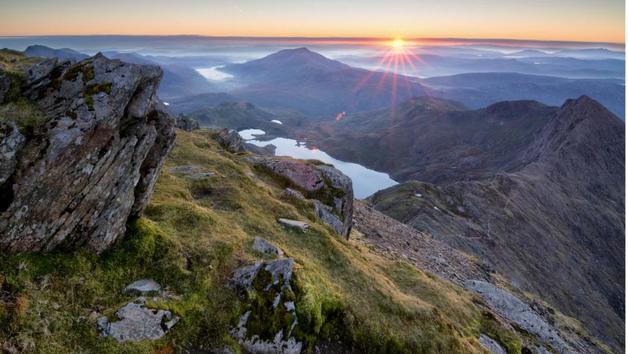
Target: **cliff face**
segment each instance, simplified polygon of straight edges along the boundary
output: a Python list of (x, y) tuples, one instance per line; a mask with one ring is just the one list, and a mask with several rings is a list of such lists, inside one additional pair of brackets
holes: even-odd
[(155, 95), (163, 72), (158, 67), (132, 65), (98, 55), (74, 64), (53, 59), (38, 63), (25, 73), (12, 73), (11, 89), (14, 95), (4, 98), (3, 106), (26, 105), (32, 108), (33, 115), (39, 117), (26, 124), (24, 118), (5, 114), (0, 123), (0, 248), (9, 251), (49, 251), (61, 245), (78, 247), (83, 246), (99, 252), (104, 250), (123, 234), (128, 217), (141, 214), (151, 194), (158, 174), (175, 138), (174, 122)]

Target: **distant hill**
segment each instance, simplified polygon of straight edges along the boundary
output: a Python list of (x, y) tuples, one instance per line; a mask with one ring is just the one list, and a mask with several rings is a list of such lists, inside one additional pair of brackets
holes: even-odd
[(332, 118), (343, 112), (355, 112), (386, 107), (414, 96), (425, 94), (425, 90), (417, 79), (396, 74), (370, 71), (351, 67), (338, 61), (332, 60), (305, 48), (298, 48), (279, 51), (266, 57), (241, 64), (234, 64), (226, 66), (220, 70), (234, 75), (236, 80), (241, 83), (242, 87), (231, 92), (235, 96), (258, 105), (268, 107), (284, 107), (296, 110), (308, 115)]
[(50, 58), (55, 57), (61, 59), (75, 61), (79, 61), (88, 58), (89, 56), (69, 48), (54, 49), (46, 46), (40, 45), (32, 45), (27, 47), (24, 53), (26, 56), (33, 57), (39, 57)]
[(516, 73), (470, 73), (440, 77), (435, 77), (422, 80), (423, 84), (433, 89), (436, 96), (461, 102), (470, 108), (480, 108), (499, 101), (527, 99), (534, 100), (550, 105), (560, 105), (568, 98), (586, 95), (600, 102), (615, 114), (623, 118), (625, 114), (625, 86), (619, 80), (591, 79), (570, 79), (548, 76), (527, 75)]
[(311, 133), (308, 142), (341, 159), (360, 163), (375, 169), (389, 172), (398, 180), (406, 182), (377, 193), (369, 199), (376, 209), (461, 250), (474, 254), (491, 265), (517, 288), (535, 293), (562, 311), (578, 318), (594, 333), (619, 352), (624, 343), (624, 218), (625, 204), (624, 123), (596, 101), (584, 96), (574, 100), (568, 100), (560, 107), (550, 107), (534, 101), (501, 102), (479, 110), (466, 110), (454, 102), (431, 98), (418, 98), (405, 103), (395, 109), (346, 116), (341, 122), (321, 124)]
[(148, 65), (159, 65), (164, 72), (163, 79), (158, 91), (161, 98), (165, 100), (170, 100), (174, 98), (199, 94), (213, 91), (214, 88), (209, 81), (192, 68), (188, 66), (179, 64), (163, 64), (155, 61), (148, 57), (135, 53), (124, 53), (111, 51), (103, 53), (108, 57), (114, 59), (118, 59), (130, 63)]

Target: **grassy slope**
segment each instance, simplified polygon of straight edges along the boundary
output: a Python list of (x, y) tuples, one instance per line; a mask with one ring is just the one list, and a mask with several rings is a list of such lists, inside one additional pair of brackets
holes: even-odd
[[(262, 257), (251, 250), (252, 238), (258, 234), (277, 244), (297, 262), (298, 304), (302, 339), (340, 336), (370, 352), (482, 352), (476, 339), (481, 331), (495, 332), (514, 351), (519, 343), (474, 305), (475, 298), (460, 288), (417, 270), (405, 263), (389, 261), (356, 244), (342, 240), (320, 224), (315, 223), (313, 211), (306, 203), (295, 205), (280, 198), (280, 190), (268, 176), (258, 176), (236, 156), (225, 152), (204, 132), (191, 134), (179, 131), (175, 147), (157, 184), (155, 193), (144, 217), (132, 223), (127, 236), (114, 249), (99, 257), (83, 252), (9, 256), (0, 254), (0, 343), (38, 352), (72, 351), (77, 352), (165, 352), (186, 347), (235, 346), (227, 331), (241, 312), (239, 299), (224, 285), (234, 267)], [(152, 277), (177, 295), (153, 305), (172, 310), (183, 319), (164, 339), (154, 342), (120, 344), (110, 339), (98, 338), (95, 328), (96, 309), (111, 317), (117, 308), (133, 298), (121, 294), (120, 289), (139, 277)], [(212, 178), (196, 181), (166, 172), (169, 166), (197, 164), (217, 173)], [(309, 219), (312, 226), (304, 235), (287, 230), (276, 224), (276, 217)]]

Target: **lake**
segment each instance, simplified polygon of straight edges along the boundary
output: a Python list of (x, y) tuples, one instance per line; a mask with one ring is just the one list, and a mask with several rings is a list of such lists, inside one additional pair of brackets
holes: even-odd
[(388, 188), (397, 184), (388, 174), (372, 170), (358, 164), (339, 160), (332, 157), (320, 149), (315, 149), (307, 147), (304, 143), (300, 143), (293, 139), (283, 138), (276, 138), (271, 140), (263, 141), (257, 139), (265, 134), (264, 130), (254, 129), (247, 129), (239, 132), (243, 139), (254, 145), (262, 147), (271, 144), (276, 146), (276, 156), (287, 156), (299, 159), (315, 159), (332, 165), (352, 179), (355, 198), (363, 199), (382, 189)]

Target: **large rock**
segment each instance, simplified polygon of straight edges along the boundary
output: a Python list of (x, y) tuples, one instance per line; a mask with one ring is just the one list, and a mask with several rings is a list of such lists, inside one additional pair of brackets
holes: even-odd
[[(0, 135), (3, 157), (0, 163), (0, 172), (10, 175), (0, 186), (2, 205), (0, 221), (0, 248), (9, 251), (49, 251), (60, 245), (86, 247), (99, 252), (105, 250), (123, 233), (129, 216), (139, 215), (147, 204), (165, 157), (172, 147), (175, 135), (174, 122), (155, 95), (162, 73), (160, 67), (132, 65), (97, 55), (89, 59), (73, 64), (52, 59), (39, 63), (28, 71), (24, 94), (41, 109), (45, 117), (45, 133), (27, 137), (25, 144), (16, 143), (20, 139), (12, 132)], [(14, 167), (10, 155), (19, 156)]]
[(317, 161), (306, 161), (276, 157), (252, 156), (246, 159), (255, 167), (271, 173), (277, 176), (291, 188), (301, 192), (306, 198), (319, 200), (320, 204), (315, 202), (315, 211), (318, 217), (336, 231), (341, 236), (348, 237), (352, 226), (353, 208), (353, 192), (351, 179), (332, 166), (323, 164)]

